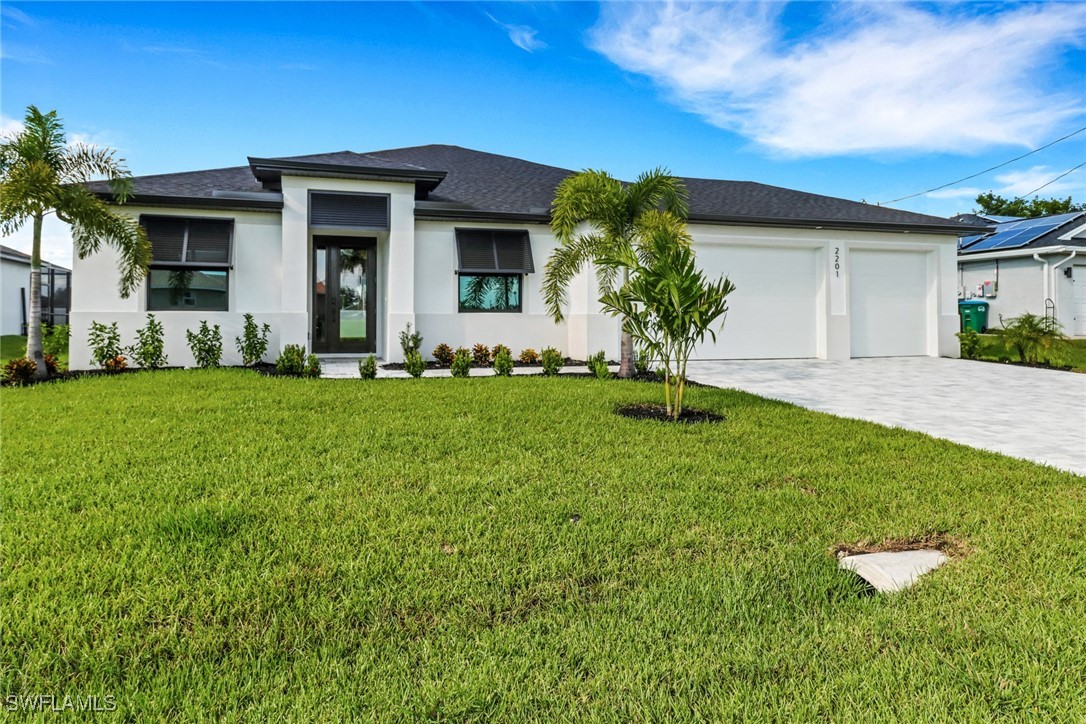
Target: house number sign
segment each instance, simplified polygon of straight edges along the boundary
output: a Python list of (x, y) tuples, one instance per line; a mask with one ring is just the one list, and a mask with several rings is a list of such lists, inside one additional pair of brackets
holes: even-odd
[(835, 247), (835, 261), (834, 266), (835, 272), (835, 276), (838, 277), (840, 276), (840, 247)]

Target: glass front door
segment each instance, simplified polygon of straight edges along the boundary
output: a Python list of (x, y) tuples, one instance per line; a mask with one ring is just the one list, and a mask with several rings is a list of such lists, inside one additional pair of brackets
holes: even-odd
[(332, 353), (375, 352), (376, 308), (375, 265), (376, 240), (345, 237), (314, 237), (313, 322), (313, 351), (320, 353)]

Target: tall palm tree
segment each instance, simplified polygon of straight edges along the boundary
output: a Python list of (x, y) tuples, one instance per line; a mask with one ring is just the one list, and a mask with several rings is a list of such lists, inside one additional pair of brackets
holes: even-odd
[[(683, 220), (688, 212), (686, 190), (681, 181), (662, 167), (640, 174), (634, 183), (624, 184), (603, 171), (588, 169), (565, 178), (557, 187), (551, 211), (551, 227), (560, 244), (548, 260), (543, 279), (543, 291), (548, 312), (557, 323), (563, 321), (569, 284), (586, 265), (594, 263), (600, 293), (612, 291), (620, 274), (624, 283), (629, 277), (629, 268), (595, 263), (600, 260), (620, 258), (635, 247), (639, 234), (639, 227), (648, 217), (648, 212), (662, 209)], [(620, 376), (632, 376), (634, 369), (633, 341), (624, 324), (621, 340)], [(583, 223), (588, 228), (581, 232)]]
[(104, 243), (119, 251), (120, 295), (126, 299), (147, 276), (152, 251), (145, 233), (133, 218), (119, 214), (106, 202), (81, 185), (97, 177), (106, 177), (116, 202), (124, 203), (131, 194), (131, 174), (114, 150), (79, 143), (69, 144), (55, 110), (44, 114), (32, 105), (27, 108), (23, 129), (0, 141), (0, 233), (11, 235), (30, 219), (33, 224), (27, 358), (36, 363), (38, 378), (48, 375), (43, 358), (41, 327), (41, 236), (44, 217), (53, 213), (71, 227), (74, 250), (80, 259), (98, 251)]

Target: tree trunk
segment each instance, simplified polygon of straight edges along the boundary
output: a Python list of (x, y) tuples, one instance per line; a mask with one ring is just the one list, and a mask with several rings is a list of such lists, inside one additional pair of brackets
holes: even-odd
[(49, 376), (44, 360), (41, 325), (42, 314), (41, 303), (41, 243), (43, 216), (39, 213), (34, 216), (33, 225), (33, 244), (31, 256), (30, 295), (30, 301), (28, 319), (28, 327), (27, 358), (35, 363), (36, 367), (35, 375), (36, 379), (45, 379)]
[[(620, 340), (620, 367), (618, 373), (618, 377), (623, 378), (629, 378), (634, 376), (635, 372), (634, 355), (635, 355), (632, 335), (625, 330), (625, 324), (623, 324)], [(629, 269), (623, 269), (623, 284), (629, 281)]]

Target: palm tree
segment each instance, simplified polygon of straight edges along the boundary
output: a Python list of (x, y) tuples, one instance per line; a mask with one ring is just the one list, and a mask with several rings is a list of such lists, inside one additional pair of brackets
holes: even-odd
[(33, 227), (27, 357), (37, 365), (36, 377), (43, 378), (48, 374), (43, 359), (41, 323), (41, 236), (44, 216), (53, 213), (71, 227), (74, 249), (80, 259), (98, 251), (104, 243), (119, 251), (120, 295), (126, 299), (147, 276), (152, 251), (145, 233), (134, 218), (116, 213), (108, 203), (82, 185), (96, 177), (106, 177), (116, 202), (124, 203), (131, 194), (131, 177), (122, 159), (117, 158), (114, 150), (78, 143), (69, 145), (55, 110), (44, 114), (32, 105), (27, 108), (23, 129), (0, 141), (0, 233), (11, 235), (30, 219)]
[[(557, 323), (563, 321), (569, 283), (584, 267), (605, 258), (621, 258), (636, 246), (640, 227), (648, 212), (662, 209), (681, 219), (686, 219), (688, 210), (685, 186), (662, 167), (640, 174), (634, 183), (624, 184), (603, 171), (589, 169), (567, 177), (557, 187), (551, 211), (551, 227), (560, 244), (548, 260), (543, 279), (543, 292), (548, 312)], [(629, 279), (629, 268), (595, 263), (597, 282), (601, 293), (612, 291), (620, 273), (624, 283)], [(619, 376), (632, 376), (634, 369), (634, 354), (632, 337), (623, 325)], [(578, 231), (583, 223), (589, 227), (583, 234)]]

